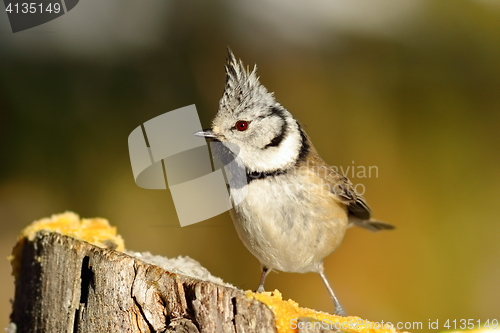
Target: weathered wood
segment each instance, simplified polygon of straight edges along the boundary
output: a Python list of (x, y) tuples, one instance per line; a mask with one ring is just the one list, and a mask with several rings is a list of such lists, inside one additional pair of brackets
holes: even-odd
[(241, 290), (168, 272), (161, 268), (147, 263), (123, 253), (97, 247), (86, 242), (56, 233), (42, 231), (38, 233), (33, 241), (23, 240), (19, 268), (16, 274), (16, 286), (11, 321), (17, 328), (17, 333), (30, 332), (243, 332), (275, 332), (274, 315), (266, 305), (246, 297)]
[[(164, 332), (175, 333), (232, 332), (276, 332), (274, 313), (263, 303), (246, 297), (242, 290), (174, 273), (121, 252), (98, 247), (87, 242), (57, 233), (40, 230), (31, 241), (26, 238), (21, 239), (15, 248), (13, 264), (16, 284), (11, 323), (8, 328), (8, 333), (41, 332)], [(299, 326), (294, 332), (343, 332), (323, 325), (313, 327)], [(295, 326), (317, 321), (310, 318), (296, 318)], [(288, 332), (294, 326), (290, 323), (283, 330)], [(113, 248), (117, 245), (110, 242), (109, 246)]]

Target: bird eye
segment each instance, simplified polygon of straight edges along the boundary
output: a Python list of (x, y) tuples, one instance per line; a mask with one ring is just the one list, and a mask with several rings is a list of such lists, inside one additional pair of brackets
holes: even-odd
[(248, 130), (247, 129), (249, 124), (247, 121), (239, 121), (237, 122), (236, 122), (235, 126), (237, 130), (242, 131)]

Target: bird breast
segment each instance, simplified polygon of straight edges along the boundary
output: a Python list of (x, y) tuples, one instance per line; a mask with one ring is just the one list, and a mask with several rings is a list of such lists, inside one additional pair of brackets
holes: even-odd
[[(261, 264), (273, 269), (288, 272), (316, 272), (323, 258), (336, 249), (343, 239), (347, 226), (347, 212), (345, 206), (337, 201), (334, 196), (317, 175), (306, 170), (299, 171), (295, 172), (290, 171), (285, 174), (266, 177), (262, 179), (254, 179), (249, 184), (242, 188), (231, 189), (231, 197), (240, 203), (234, 207), (231, 213), (238, 235), (252, 254), (257, 257)], [(241, 200), (242, 194), (246, 197)]]

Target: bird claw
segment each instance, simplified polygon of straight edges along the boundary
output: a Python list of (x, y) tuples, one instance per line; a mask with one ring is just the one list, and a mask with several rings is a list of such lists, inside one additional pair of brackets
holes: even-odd
[(340, 304), (339, 303), (335, 309), (334, 314), (338, 316), (346, 317), (348, 316), (346, 312)]

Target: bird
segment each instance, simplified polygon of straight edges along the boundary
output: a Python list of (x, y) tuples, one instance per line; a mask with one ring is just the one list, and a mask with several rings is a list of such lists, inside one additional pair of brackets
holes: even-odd
[(229, 185), (230, 197), (233, 203), (230, 214), (239, 237), (248, 250), (260, 261), (261, 275), (257, 292), (264, 292), (265, 279), (271, 270), (298, 273), (314, 272), (319, 274), (334, 304), (334, 313), (343, 317), (347, 314), (334, 292), (325, 274), (323, 260), (340, 245), (347, 229), (353, 225), (373, 231), (394, 229), (393, 225), (371, 218), (371, 210), (362, 195), (356, 192), (355, 188), (348, 178), (329, 165), (321, 158), (301, 125), (293, 116), (259, 80), (256, 64), (252, 71), (238, 60), (228, 46), (225, 70), (226, 77), (224, 91), (211, 127), (193, 134), (219, 144), (213, 151), (214, 156), (227, 165), (231, 161), (242, 171), (243, 177), (234, 177)]

